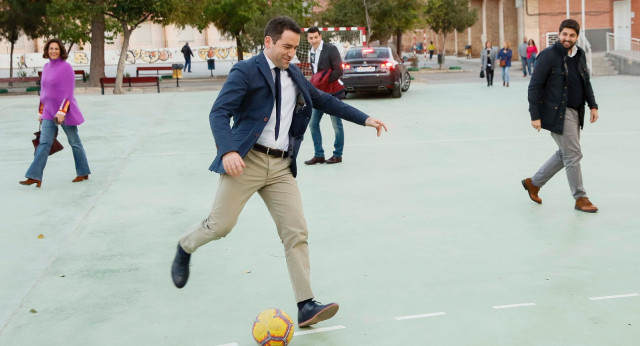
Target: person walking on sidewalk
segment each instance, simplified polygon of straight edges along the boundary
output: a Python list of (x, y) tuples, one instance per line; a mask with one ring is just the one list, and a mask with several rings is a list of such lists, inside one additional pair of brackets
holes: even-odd
[(571, 18), (562, 22), (559, 28), (559, 39), (555, 44), (545, 49), (538, 55), (535, 69), (528, 88), (529, 111), (531, 119), (531, 126), (539, 132), (541, 128), (548, 130), (559, 148), (540, 168), (532, 177), (521, 181), (531, 200), (541, 205), (542, 200), (538, 195), (540, 190), (556, 173), (565, 168), (571, 192), (575, 200), (575, 210), (592, 213), (597, 212), (598, 208), (591, 203), (583, 186), (580, 162), (583, 157), (580, 144), (580, 131), (584, 124), (585, 100), (590, 109), (590, 122), (595, 123), (598, 119), (598, 109), (591, 84), (584, 51), (576, 45), (580, 29), (579, 23)]
[(527, 77), (528, 56), (527, 52), (528, 42), (527, 37), (523, 37), (523, 41), (518, 45), (518, 52), (520, 56), (521, 60), (523, 73), (523, 77)]
[(38, 119), (41, 124), (40, 142), (36, 149), (33, 161), (25, 174), (26, 180), (18, 182), (23, 185), (29, 185), (36, 184), (36, 188), (41, 186), (44, 171), (53, 142), (58, 131), (57, 125), (61, 125), (67, 137), (73, 153), (77, 175), (71, 182), (81, 182), (88, 179), (91, 173), (85, 151), (78, 133), (78, 126), (85, 122), (74, 95), (75, 81), (75, 74), (72, 66), (66, 61), (68, 54), (61, 40), (54, 37), (45, 44), (43, 58), (50, 60), (44, 65), (41, 80), (40, 104)]
[[(284, 249), (286, 261), (298, 308), (298, 327), (306, 327), (335, 316), (339, 305), (334, 303), (322, 305), (314, 300), (315, 296), (311, 289), (308, 244), (308, 232), (296, 177), (297, 173), (296, 160), (313, 107), (360, 125), (375, 127), (378, 137), (387, 125), (326, 93), (318, 91), (291, 61), (295, 56), (303, 29), (292, 19), (287, 17), (275, 17), (266, 24), (263, 52), (250, 59), (235, 63), (210, 112), (209, 121), (218, 152), (209, 170), (220, 174), (218, 188), (212, 210), (207, 218), (193, 226), (179, 242), (171, 271), (172, 278), (176, 287), (181, 288), (185, 286), (189, 277), (189, 264), (193, 253), (204, 244), (227, 236), (235, 225), (244, 206), (253, 194), (259, 193), (273, 218)], [(233, 117), (233, 128), (229, 125)]]
[[(313, 85), (323, 91), (327, 92), (340, 99), (345, 97), (344, 88), (339, 78), (343, 75), (342, 62), (338, 49), (333, 45), (323, 41), (318, 28), (314, 26), (308, 29), (307, 34), (307, 39), (311, 45), (310, 54), (310, 62), (315, 78), (312, 78), (312, 83), (318, 81)], [(342, 162), (342, 158), (344, 146), (344, 134), (343, 125), (340, 117), (333, 115), (330, 116), (335, 135), (333, 156), (325, 161), (320, 124), (324, 112), (314, 107), (309, 126), (314, 146), (314, 157), (304, 162), (307, 165), (313, 165), (319, 163), (333, 164)]]
[(433, 55), (435, 51), (435, 46), (433, 42), (434, 41), (430, 41), (430, 43), (427, 48), (429, 52), (429, 60), (432, 60)]
[(485, 49), (482, 50), (481, 55), (481, 69), (484, 69), (486, 73), (485, 74), (487, 82), (487, 86), (493, 86), (494, 71), (496, 63), (497, 57), (497, 48), (493, 47), (491, 41), (487, 41), (485, 45)]
[(500, 62), (499, 63), (502, 70), (502, 74), (503, 86), (509, 87), (509, 76), (511, 65), (512, 55), (512, 51), (510, 48), (510, 44), (508, 41), (504, 41), (503, 47), (499, 52), (497, 58)]
[(535, 63), (538, 51), (537, 47), (534, 40), (533, 39), (529, 39), (527, 50), (527, 68), (530, 76), (532, 76), (532, 73), (535, 66)]
[(181, 51), (183, 54), (185, 61), (185, 65), (183, 69), (183, 71), (187, 71), (187, 68), (189, 73), (191, 73), (191, 59), (194, 55), (187, 41), (183, 47), (182, 47)]

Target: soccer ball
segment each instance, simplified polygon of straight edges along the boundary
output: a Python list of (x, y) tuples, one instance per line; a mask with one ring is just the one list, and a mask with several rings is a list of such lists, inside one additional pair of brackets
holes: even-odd
[(287, 346), (290, 342), (294, 334), (294, 326), (291, 317), (283, 311), (276, 308), (272, 308), (261, 312), (255, 319), (252, 332), (254, 340), (261, 346)]

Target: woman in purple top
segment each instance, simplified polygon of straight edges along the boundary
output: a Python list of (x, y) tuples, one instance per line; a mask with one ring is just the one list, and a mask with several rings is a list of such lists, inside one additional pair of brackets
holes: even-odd
[(41, 130), (40, 143), (35, 151), (34, 160), (25, 175), (26, 179), (19, 184), (41, 186), (43, 173), (53, 141), (58, 130), (57, 125), (60, 124), (67, 137), (73, 153), (77, 176), (71, 181), (76, 182), (87, 180), (90, 173), (86, 154), (78, 134), (78, 125), (82, 124), (84, 120), (74, 96), (75, 76), (72, 66), (66, 60), (68, 56), (63, 44), (60, 40), (55, 38), (48, 41), (45, 45), (43, 57), (51, 60), (43, 68), (41, 80), (41, 89), (39, 113), (38, 119), (41, 124)]

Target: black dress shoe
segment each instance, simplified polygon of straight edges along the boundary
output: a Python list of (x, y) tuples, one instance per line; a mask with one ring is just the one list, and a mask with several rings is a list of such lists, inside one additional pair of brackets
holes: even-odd
[(307, 165), (312, 165), (320, 163), (325, 163), (325, 161), (324, 157), (316, 157), (314, 156), (313, 158), (304, 162)]
[(298, 312), (298, 321), (299, 327), (306, 327), (331, 318), (338, 312), (339, 306), (337, 303), (333, 303), (325, 305), (320, 305), (318, 302), (311, 300), (304, 305)]
[(179, 244), (178, 245), (176, 255), (173, 262), (171, 274), (174, 283), (177, 288), (181, 288), (185, 286), (187, 282), (189, 275), (189, 264), (191, 255), (185, 252)]
[(342, 157), (338, 157), (332, 156), (332, 157), (326, 160), (325, 163), (330, 164), (341, 163), (342, 161)]

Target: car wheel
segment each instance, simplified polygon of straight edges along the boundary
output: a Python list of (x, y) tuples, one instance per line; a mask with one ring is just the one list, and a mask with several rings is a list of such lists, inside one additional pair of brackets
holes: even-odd
[(408, 72), (405, 73), (404, 82), (401, 90), (404, 92), (408, 91), (410, 87), (411, 82), (411, 78)]
[(400, 98), (402, 95), (401, 88), (400, 84), (397, 84), (392, 90), (392, 97), (395, 98)]

